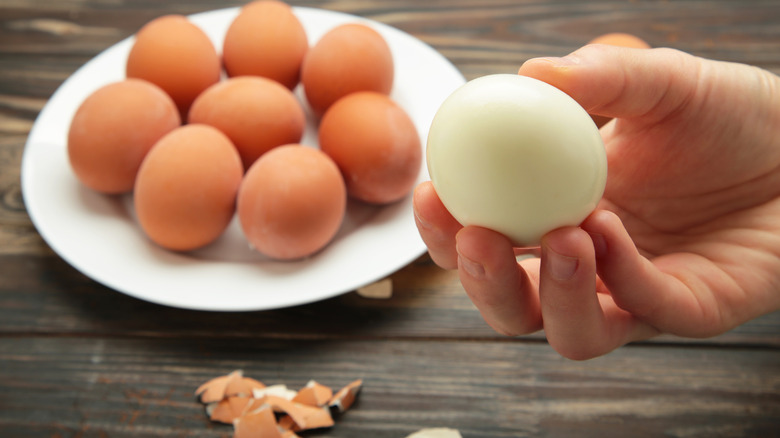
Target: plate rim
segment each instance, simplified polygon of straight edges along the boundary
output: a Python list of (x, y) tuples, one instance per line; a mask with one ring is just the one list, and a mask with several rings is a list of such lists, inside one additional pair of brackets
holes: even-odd
[[(354, 280), (342, 286), (331, 288), (322, 288), (322, 292), (267, 305), (219, 305), (184, 302), (164, 296), (153, 296), (133, 290), (83, 264), (68, 247), (62, 248), (63, 242), (56, 236), (52, 236), (52, 229), (43, 218), (38, 203), (31, 200), (31, 190), (42, 181), (34, 178), (34, 164), (33, 159), (39, 130), (43, 129), (42, 118), (52, 111), (52, 102), (58, 103), (62, 94), (66, 93), (73, 82), (91, 65), (99, 63), (102, 59), (119, 50), (122, 45), (130, 45), (135, 33), (111, 45), (80, 66), (60, 84), (37, 115), (28, 135), (22, 157), (21, 174), (22, 195), (29, 217), (38, 232), (49, 247), (61, 258), (78, 271), (89, 278), (113, 290), (140, 300), (176, 308), (195, 310), (225, 312), (233, 312), (267, 310), (302, 305), (338, 296), (384, 278), (399, 270), (424, 254), (426, 248), (420, 238), (417, 246), (397, 256), (395, 261), (386, 268), (381, 276), (374, 274), (356, 275)], [(456, 76), (458, 83), (453, 85), (453, 89), (466, 81), (463, 75), (448, 59), (429, 45), (417, 38), (397, 28), (368, 18), (337, 11), (307, 7), (293, 6), (292, 9), (298, 14), (324, 15), (337, 20), (368, 23), (384, 33), (389, 33), (395, 37), (404, 39), (436, 56), (437, 62), (448, 69), (448, 73)], [(193, 21), (206, 20), (219, 14), (234, 15), (241, 9), (237, 6), (200, 12), (186, 16)], [(219, 44), (210, 37), (221, 54), (221, 40)], [(425, 155), (423, 142), (423, 169), (425, 166)]]

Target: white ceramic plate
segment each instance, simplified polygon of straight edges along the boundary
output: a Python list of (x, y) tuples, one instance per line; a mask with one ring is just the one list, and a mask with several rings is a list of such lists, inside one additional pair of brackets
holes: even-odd
[[(135, 221), (131, 196), (104, 196), (86, 189), (75, 179), (67, 159), (66, 138), (71, 118), (82, 101), (98, 87), (124, 78), (125, 62), (133, 41), (131, 37), (111, 47), (83, 66), (57, 90), (39, 115), (29, 135), (22, 162), (22, 190), (27, 209), (39, 233), (62, 258), (89, 277), (113, 289), (140, 299), (173, 307), (218, 311), (249, 311), (293, 306), (332, 297), (384, 278), (419, 257), (426, 250), (413, 223), (411, 196), (390, 206), (375, 207), (350, 202), (345, 223), (332, 243), (319, 253), (304, 260), (292, 262), (273, 261), (251, 250), (235, 219), (218, 242), (193, 252), (177, 253), (161, 249), (146, 239)], [(328, 29), (346, 22), (360, 22), (370, 25), (384, 36), (391, 48), (395, 63), (395, 84), (391, 97), (407, 111), (415, 123), (424, 145), (430, 123), (440, 104), (456, 88), (465, 82), (459, 71), (435, 50), (409, 35), (389, 26), (347, 14), (308, 8), (294, 8), (313, 45)], [(221, 48), (224, 34), (238, 11), (236, 7), (197, 14), (189, 17), (208, 34), (217, 48)], [(316, 147), (316, 128), (310, 118), (302, 143)], [(420, 182), (429, 179), (424, 162), (419, 177)], [(295, 92), (302, 99), (300, 87)]]

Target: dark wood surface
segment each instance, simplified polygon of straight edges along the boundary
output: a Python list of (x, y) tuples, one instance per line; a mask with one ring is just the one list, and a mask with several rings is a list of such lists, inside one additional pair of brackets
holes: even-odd
[[(212, 0), (188, 1), (0, 0), (0, 437), (18, 437), (231, 436), (231, 427), (208, 422), (192, 392), (204, 380), (238, 369), (260, 380), (300, 387), (311, 378), (336, 387), (360, 377), (365, 383), (357, 404), (330, 429), (305, 436), (401, 438), (420, 428), (444, 426), (460, 429), (464, 437), (653, 437), (780, 436), (780, 313), (770, 314), (715, 338), (692, 340), (667, 336), (627, 346), (601, 358), (579, 363), (558, 357), (539, 334), (509, 339), (489, 330), (463, 292), (455, 274), (438, 269), (425, 255), (391, 276), (395, 289), (391, 300), (366, 299), (352, 292), (328, 300), (292, 308), (258, 312), (220, 313), (176, 309), (143, 302), (108, 289), (79, 273), (55, 254), (38, 235), (27, 214), (20, 186), (20, 166), (27, 136), (36, 117), (56, 88), (84, 62), (132, 33), (150, 19), (168, 13), (190, 14), (241, 3)], [(599, 34), (614, 31), (632, 32), (655, 46), (671, 46), (705, 57), (754, 64), (780, 74), (780, 1), (397, 1), (373, 1), (300, 1), (293, 4), (336, 10), (371, 18), (406, 31), (439, 50), (469, 79), (490, 73), (513, 72), (529, 57), (566, 54)]]

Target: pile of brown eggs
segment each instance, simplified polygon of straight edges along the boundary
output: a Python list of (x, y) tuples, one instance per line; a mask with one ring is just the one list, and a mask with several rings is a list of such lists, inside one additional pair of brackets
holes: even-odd
[[(287, 260), (310, 256), (331, 242), (345, 217), (347, 197), (378, 205), (395, 202), (409, 194), (419, 173), (422, 157), (419, 135), (407, 113), (388, 96), (393, 88), (394, 64), (389, 45), (377, 31), (362, 23), (348, 23), (331, 28), (310, 48), (305, 30), (292, 8), (277, 0), (260, 0), (245, 5), (228, 27), (220, 54), (204, 31), (182, 15), (157, 17), (138, 31), (127, 59), (126, 79), (99, 88), (83, 101), (73, 117), (68, 135), (68, 159), (78, 180), (91, 189), (104, 194), (132, 194), (139, 226), (152, 241), (165, 248), (178, 251), (192, 250), (213, 243), (225, 230), (236, 213), (249, 244), (272, 258)], [(302, 144), (308, 108), (318, 123), (318, 147)], [(300, 83), (305, 103), (292, 92)]]

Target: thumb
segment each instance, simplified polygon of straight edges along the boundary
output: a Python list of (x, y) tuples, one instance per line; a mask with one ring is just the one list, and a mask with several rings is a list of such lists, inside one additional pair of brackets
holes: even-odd
[(660, 120), (675, 111), (689, 99), (696, 90), (700, 59), (680, 51), (666, 48), (648, 49), (635, 49), (596, 44), (585, 46), (562, 58), (536, 58), (526, 61), (519, 70), (519, 74), (544, 81), (567, 93), (590, 113), (608, 117), (631, 118), (641, 117), (648, 122)]

